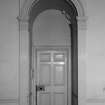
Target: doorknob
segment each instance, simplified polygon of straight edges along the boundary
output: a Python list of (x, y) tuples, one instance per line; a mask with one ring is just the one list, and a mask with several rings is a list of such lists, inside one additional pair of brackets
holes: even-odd
[(36, 91), (45, 91), (45, 86), (43, 85), (36, 85)]

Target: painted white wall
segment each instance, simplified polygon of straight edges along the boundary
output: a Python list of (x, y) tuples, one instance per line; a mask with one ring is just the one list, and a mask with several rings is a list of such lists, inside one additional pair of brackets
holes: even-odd
[[(18, 66), (19, 47), (19, 37), (18, 26), (18, 22), (16, 18), (18, 15), (18, 10), (19, 12), (18, 5), (18, 0), (0, 0), (0, 105), (6, 105), (5, 101), (6, 103), (10, 102), (11, 104), (12, 105), (16, 105), (15, 103), (17, 102), (18, 98)], [(10, 105), (9, 103), (8, 105)]]
[(86, 42), (87, 50), (86, 48), (87, 58), (87, 70), (86, 74), (87, 78), (86, 84), (87, 83), (87, 101), (88, 105), (90, 103), (94, 103), (90, 105), (96, 105), (94, 104), (98, 103), (98, 105), (104, 105), (105, 103), (105, 16), (104, 12), (105, 8), (105, 0), (86, 0), (87, 4), (87, 14), (88, 18), (87, 25), (87, 35)]
[[(88, 17), (87, 24), (86, 41), (84, 41), (84, 44), (86, 44), (86, 60), (85, 58), (86, 66), (86, 104), (89, 105), (104, 105), (105, 103), (105, 75), (105, 27), (105, 16), (104, 12), (105, 8), (105, 0), (85, 0), (87, 5), (87, 9), (86, 14)], [(20, 0), (0, 0), (0, 105), (17, 105), (18, 93), (18, 74), (19, 66), (18, 68), (19, 61), (18, 63), (19, 49), (19, 37), (18, 26), (18, 22), (16, 18), (18, 16), (19, 8), (18, 1)], [(21, 0), (21, 4), (22, 4), (24, 0)], [(81, 40), (82, 42), (81, 38), (79, 38), (79, 42)], [(80, 46), (79, 49), (81, 49)]]

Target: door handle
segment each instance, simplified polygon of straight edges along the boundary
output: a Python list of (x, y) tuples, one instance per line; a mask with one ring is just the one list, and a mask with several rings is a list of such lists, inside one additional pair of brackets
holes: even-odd
[(45, 91), (45, 86), (43, 85), (36, 85), (36, 91)]

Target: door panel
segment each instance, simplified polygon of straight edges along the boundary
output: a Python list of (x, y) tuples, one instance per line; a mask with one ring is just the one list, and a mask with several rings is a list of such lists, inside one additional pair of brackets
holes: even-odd
[(59, 51), (55, 50), (46, 50), (42, 51), (37, 51), (37, 84), (40, 88), (41, 84), (44, 88), (45, 89), (39, 90), (41, 89), (37, 90), (37, 105), (67, 105), (67, 52), (63, 50)]
[(40, 64), (39, 67), (39, 84), (50, 85), (51, 81), (50, 76), (51, 78), (51, 65), (49, 64)]
[(64, 85), (65, 80), (65, 76), (64, 72), (65, 70), (64, 69), (64, 65), (58, 65), (54, 64), (53, 67), (54, 65), (54, 85)]
[[(65, 94), (63, 93), (54, 93), (54, 105), (65, 105)], [(58, 100), (59, 100), (59, 101), (58, 102)]]
[(51, 97), (50, 93), (40, 93), (39, 98), (39, 105), (51, 105)]

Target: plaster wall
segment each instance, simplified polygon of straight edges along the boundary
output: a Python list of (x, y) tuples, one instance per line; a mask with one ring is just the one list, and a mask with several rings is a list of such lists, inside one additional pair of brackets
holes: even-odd
[(18, 26), (18, 22), (16, 18), (19, 12), (19, 5), (18, 0), (0, 0), (0, 105), (17, 105), (18, 101), (18, 69), (19, 69), (18, 65), (19, 47), (19, 37)]
[(87, 104), (90, 105), (96, 105), (97, 102), (97, 105), (104, 105), (105, 103), (105, 19), (104, 21), (105, 17), (104, 11), (105, 9), (105, 1), (103, 0), (86, 0), (87, 6), (87, 14), (88, 18), (87, 25), (87, 29), (86, 46), (86, 52), (87, 56), (86, 60), (87, 64), (86, 71), (86, 88)]

